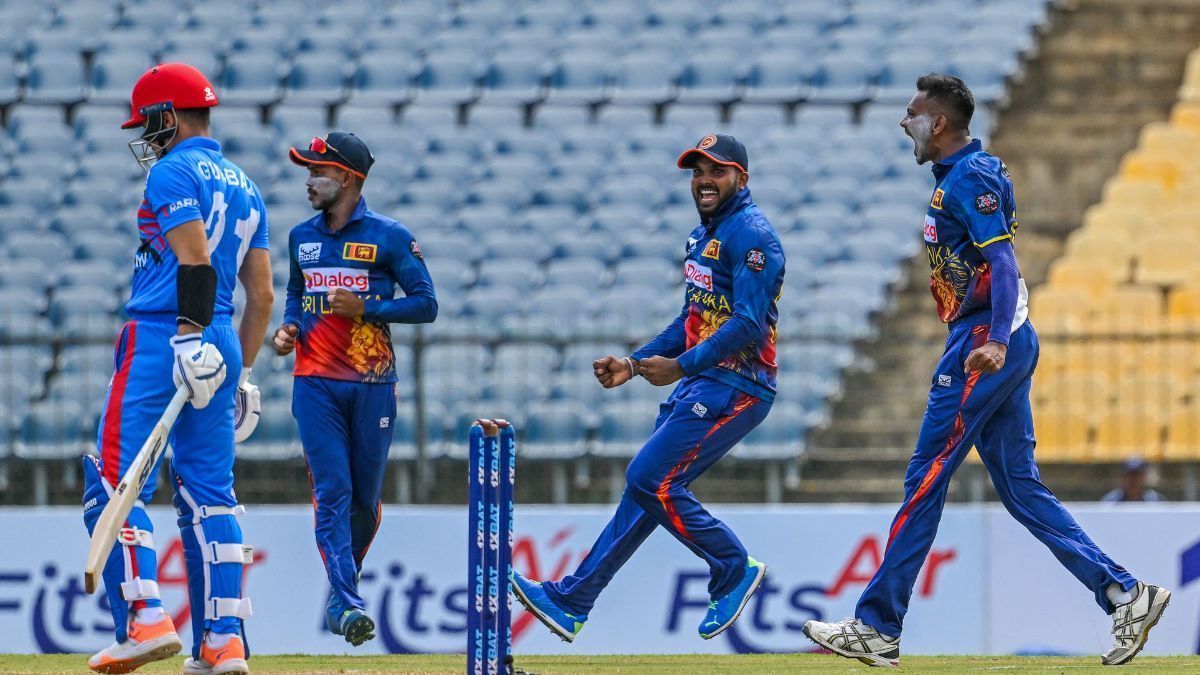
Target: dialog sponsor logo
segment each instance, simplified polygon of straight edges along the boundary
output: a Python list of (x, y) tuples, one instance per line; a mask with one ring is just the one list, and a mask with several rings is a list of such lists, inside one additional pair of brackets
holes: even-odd
[(697, 263), (692, 260), (687, 260), (685, 266), (685, 281), (688, 283), (708, 291), (712, 291), (713, 287), (712, 274), (711, 268)]
[(367, 270), (346, 268), (312, 268), (303, 270), (306, 292), (328, 292), (340, 288), (364, 293), (369, 291), (369, 275)]
[(935, 219), (931, 216), (927, 215), (925, 217), (923, 230), (924, 240), (930, 243), (938, 243), (938, 237)]

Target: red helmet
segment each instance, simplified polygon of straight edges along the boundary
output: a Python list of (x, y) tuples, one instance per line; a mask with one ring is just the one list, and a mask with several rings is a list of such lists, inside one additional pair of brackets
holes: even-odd
[(147, 114), (164, 110), (212, 107), (219, 104), (211, 82), (197, 69), (184, 63), (165, 63), (153, 67), (141, 76), (135, 84), (131, 96), (131, 118), (121, 125), (124, 130), (146, 124)]

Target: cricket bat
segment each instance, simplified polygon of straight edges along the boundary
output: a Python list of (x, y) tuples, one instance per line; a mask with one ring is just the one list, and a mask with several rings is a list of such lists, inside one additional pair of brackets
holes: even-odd
[(92, 594), (97, 589), (104, 565), (128, 516), (158, 461), (165, 450), (170, 431), (179, 413), (189, 398), (187, 388), (181, 385), (112, 494), (109, 501), (101, 513), (92, 534), (84, 571), (86, 592)]

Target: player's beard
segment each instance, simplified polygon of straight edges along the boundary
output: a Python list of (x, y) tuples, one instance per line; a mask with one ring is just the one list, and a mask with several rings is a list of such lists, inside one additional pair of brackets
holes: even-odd
[(338, 201), (341, 192), (339, 183), (331, 178), (319, 176), (310, 176), (306, 183), (308, 190), (308, 198), (314, 210), (321, 211), (326, 211)]
[(914, 142), (914, 155), (919, 165), (926, 163), (929, 159), (927, 152), (928, 145), (932, 135), (932, 129), (933, 121), (928, 115), (923, 115), (918, 117), (913, 118), (906, 127), (906, 132)]
[(708, 218), (718, 211), (726, 202), (736, 194), (739, 189), (736, 182), (729, 189), (723, 190), (720, 185), (713, 183), (702, 186), (708, 188), (715, 189), (717, 193), (715, 201), (709, 205), (702, 205), (699, 187), (693, 188), (693, 197), (695, 205), (699, 214), (703, 218)]

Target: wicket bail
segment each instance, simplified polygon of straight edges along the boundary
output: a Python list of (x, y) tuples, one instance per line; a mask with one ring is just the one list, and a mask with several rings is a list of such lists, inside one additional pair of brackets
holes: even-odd
[(512, 672), (511, 645), (511, 601), (509, 586), (512, 574), (512, 548), (516, 450), (514, 426), (503, 420), (479, 419), (470, 429), (468, 514), (469, 522), (468, 588), (470, 592), (468, 612), (467, 674), (472, 675), (507, 675)]

